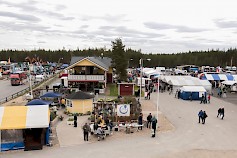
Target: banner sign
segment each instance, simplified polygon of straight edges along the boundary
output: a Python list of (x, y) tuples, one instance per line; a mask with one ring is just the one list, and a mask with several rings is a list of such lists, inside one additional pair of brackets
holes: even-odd
[(118, 105), (117, 106), (117, 116), (130, 116), (130, 104), (120, 104)]

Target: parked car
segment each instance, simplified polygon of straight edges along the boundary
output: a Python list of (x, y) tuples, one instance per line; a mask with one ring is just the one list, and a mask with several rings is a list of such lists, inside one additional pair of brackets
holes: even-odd
[(9, 75), (10, 74), (10, 70), (7, 70), (3, 71), (2, 75)]

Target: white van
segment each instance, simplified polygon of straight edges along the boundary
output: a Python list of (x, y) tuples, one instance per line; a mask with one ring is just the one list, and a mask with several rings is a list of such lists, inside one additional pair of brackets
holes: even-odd
[(40, 82), (44, 80), (45, 79), (44, 75), (36, 75), (35, 80), (36, 82)]

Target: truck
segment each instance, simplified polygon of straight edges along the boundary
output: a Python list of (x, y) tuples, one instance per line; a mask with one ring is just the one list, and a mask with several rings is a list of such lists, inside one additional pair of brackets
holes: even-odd
[(23, 82), (26, 78), (27, 80), (27, 76), (26, 72), (22, 71), (18, 71), (10, 74), (11, 84), (13, 86), (15, 86), (23, 84)]

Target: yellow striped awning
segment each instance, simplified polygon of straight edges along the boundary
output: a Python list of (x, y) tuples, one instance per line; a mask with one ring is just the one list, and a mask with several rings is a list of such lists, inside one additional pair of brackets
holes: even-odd
[(47, 105), (40, 105), (36, 106), (14, 106), (4, 107), (0, 107), (0, 130), (12, 129), (16, 129), (35, 128), (44, 128), (49, 127), (50, 116), (49, 115), (49, 106)]

